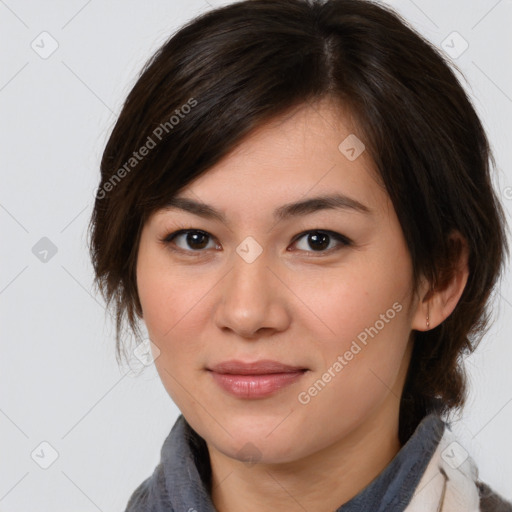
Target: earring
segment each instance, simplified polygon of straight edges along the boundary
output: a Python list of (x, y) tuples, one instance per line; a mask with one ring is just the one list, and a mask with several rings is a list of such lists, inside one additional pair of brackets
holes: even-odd
[(427, 303), (427, 310), (426, 323), (426, 327), (428, 331), (429, 328), (429, 303)]

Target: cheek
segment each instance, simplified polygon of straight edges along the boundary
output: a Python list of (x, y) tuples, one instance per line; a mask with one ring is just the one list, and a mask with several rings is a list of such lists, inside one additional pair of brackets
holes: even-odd
[[(400, 283), (385, 276), (370, 278), (367, 274), (353, 274), (351, 279), (346, 281), (346, 287), (334, 286), (327, 292), (323, 309), (319, 309), (321, 318), (335, 334), (319, 336), (320, 341), (315, 344), (315, 350), (321, 357), (321, 367), (301, 389), (299, 409), (309, 418), (323, 418), (329, 413), (331, 420), (322, 425), (322, 435), (328, 438), (336, 438), (340, 432), (352, 430), (384, 402), (392, 403), (400, 397), (403, 377), (409, 361), (406, 357), (410, 330), (410, 324), (404, 295), (408, 289), (405, 282)], [(319, 327), (317, 322), (309, 328), (325, 334), (325, 326)]]
[(204, 306), (208, 296), (218, 279), (207, 273), (201, 276), (191, 267), (171, 266), (165, 251), (151, 250), (140, 250), (137, 270), (137, 279), (139, 294), (144, 315), (144, 321), (150, 338), (160, 351), (155, 361), (155, 365), (164, 386), (171, 397), (181, 410), (188, 410), (190, 397), (187, 391), (192, 391), (197, 386), (189, 380), (191, 373), (203, 366), (206, 360), (204, 353), (205, 348), (203, 344), (205, 326), (209, 320), (208, 312)]
[(189, 378), (190, 371), (198, 366), (201, 353), (199, 329), (201, 329), (201, 323), (196, 316), (200, 311), (199, 303), (202, 295), (200, 287), (196, 280), (178, 274), (169, 268), (168, 261), (153, 252), (153, 254), (141, 252), (137, 270), (137, 285), (144, 316), (144, 321), (150, 338), (160, 351), (154, 362), (157, 371), (164, 387), (171, 398), (181, 411), (190, 412), (190, 396), (187, 391), (193, 388)]
[(339, 340), (344, 340), (343, 345), (358, 337), (362, 342), (373, 333), (386, 331), (395, 335), (400, 331), (403, 323), (408, 321), (407, 308), (410, 299), (411, 277), (407, 259), (396, 253), (388, 258), (383, 251), (375, 250), (372, 254), (356, 255), (345, 267), (332, 270), (329, 274), (329, 279), (316, 279), (311, 275), (306, 279), (296, 279), (294, 289), (298, 296), (306, 298), (305, 302), (310, 312), (307, 316), (310, 329), (316, 332), (319, 339), (329, 343), (339, 344)]
[(138, 265), (137, 274), (137, 280), (138, 292), (143, 312), (144, 321), (152, 339), (156, 342), (164, 336), (167, 331), (172, 328), (173, 321), (168, 312), (173, 309), (168, 306), (176, 302), (175, 297), (169, 291), (169, 284), (166, 275), (160, 271), (158, 266), (153, 266), (145, 265), (143, 257), (142, 260)]
[(143, 312), (143, 318), (149, 333), (158, 341), (166, 345), (175, 338), (174, 333), (185, 325), (190, 328), (188, 322), (190, 316), (199, 303), (207, 285), (201, 280), (194, 276), (190, 276), (188, 272), (170, 264), (170, 258), (166, 256), (165, 252), (153, 247), (149, 248), (141, 244), (137, 265), (137, 286)]
[[(406, 248), (399, 240), (391, 244), (393, 250), (389, 250), (387, 244), (365, 253), (356, 255), (347, 267), (332, 273), (332, 279), (323, 281), (322, 286), (313, 286), (314, 280), (302, 285), (298, 293), (308, 298), (308, 304), (315, 315), (309, 314), (306, 329), (314, 333), (315, 347), (322, 360), (323, 380), (336, 382), (324, 398), (328, 401), (327, 395), (333, 393), (344, 396), (350, 401), (355, 397), (358, 401), (366, 394), (368, 399), (379, 394), (379, 387), (384, 391), (393, 385), (401, 368), (410, 334), (410, 316), (409, 305), (412, 282), (412, 268)], [(330, 378), (333, 373), (337, 378)]]

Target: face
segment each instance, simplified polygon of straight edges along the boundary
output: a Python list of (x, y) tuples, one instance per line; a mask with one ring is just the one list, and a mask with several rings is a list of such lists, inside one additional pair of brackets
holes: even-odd
[(370, 155), (354, 142), (357, 133), (348, 116), (326, 101), (313, 106), (304, 106), (257, 129), (225, 158), (182, 190), (177, 197), (209, 205), (193, 212), (188, 201), (155, 212), (143, 227), (137, 261), (137, 284), (145, 323), (151, 340), (161, 351), (154, 363), (166, 389), (193, 429), (205, 439), (209, 448), (241, 461), (251, 452), (261, 462), (274, 463), (296, 461), (346, 439), (372, 422), (398, 416), (399, 399), (410, 356), (411, 322), (418, 306), (412, 292), (412, 265), (400, 225), (385, 189), (378, 182)]

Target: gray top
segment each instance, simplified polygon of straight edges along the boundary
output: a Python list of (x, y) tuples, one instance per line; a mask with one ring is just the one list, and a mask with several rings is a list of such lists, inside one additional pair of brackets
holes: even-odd
[[(190, 426), (181, 414), (164, 442), (161, 452), (161, 459), (151, 476), (142, 482), (133, 493), (127, 505), (126, 512), (216, 512), (210, 497), (209, 460), (205, 442)], [(336, 512), (360, 512), (364, 510), (375, 512), (403, 512), (410, 500), (444, 432), (445, 423), (433, 413), (424, 417), (413, 434), (393, 459), (380, 474), (354, 497), (339, 508)]]
[[(210, 498), (209, 487), (209, 458), (204, 440), (189, 426), (184, 417), (180, 415), (163, 444), (161, 451), (161, 460), (150, 477), (139, 485), (130, 498), (125, 512), (217, 512)], [(437, 414), (431, 413), (423, 418), (413, 434), (383, 471), (370, 483), (349, 501), (338, 508), (336, 512), (358, 512), (371, 510), (373, 512), (403, 512), (410, 500), (442, 436), (446, 425)]]

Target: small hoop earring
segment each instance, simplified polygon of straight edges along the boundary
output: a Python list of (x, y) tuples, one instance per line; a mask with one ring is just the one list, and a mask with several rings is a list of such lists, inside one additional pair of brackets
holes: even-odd
[(429, 320), (429, 303), (427, 303), (427, 310), (426, 323), (426, 327), (428, 331), (429, 329), (429, 325), (430, 327)]

